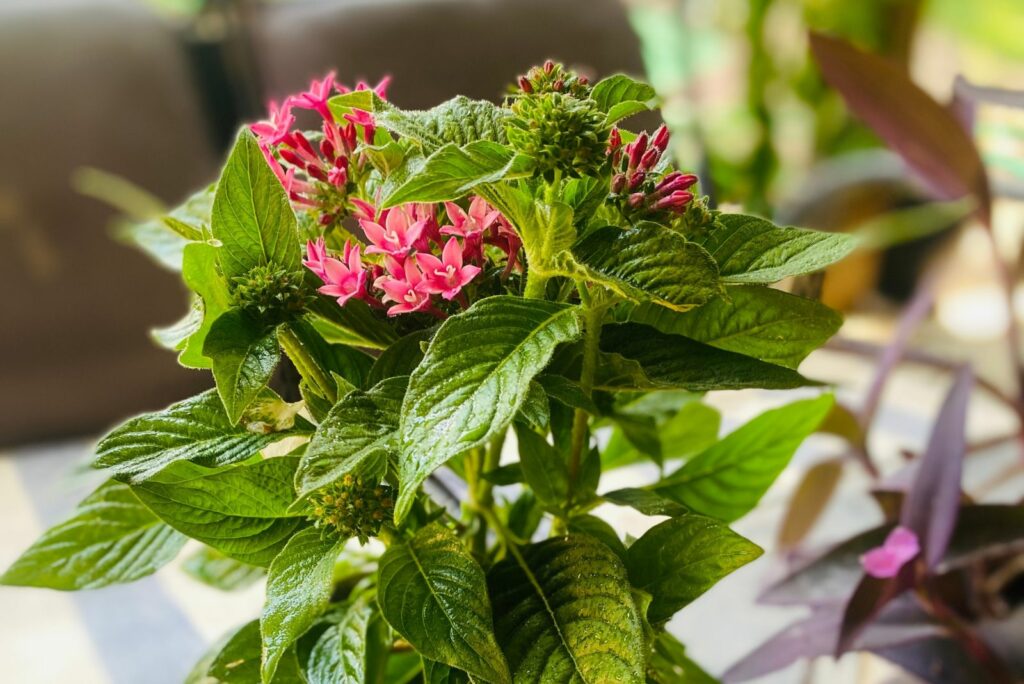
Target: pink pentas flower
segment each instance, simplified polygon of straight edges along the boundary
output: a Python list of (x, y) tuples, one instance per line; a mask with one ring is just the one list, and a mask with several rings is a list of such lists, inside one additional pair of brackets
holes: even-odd
[(423, 279), (419, 284), (419, 289), (424, 292), (432, 294), (440, 293), (445, 300), (452, 300), (481, 270), (478, 266), (463, 265), (463, 250), (456, 238), (452, 237), (448, 240), (443, 250), (441, 260), (432, 254), (424, 253), (418, 253), (415, 258), (417, 266), (422, 269)]
[(311, 240), (307, 241), (306, 250), (307, 255), (302, 264), (322, 280), (326, 281), (326, 272), (324, 268), (324, 261), (328, 258), (325, 241), (325, 238), (321, 236), (315, 242)]
[(410, 259), (401, 265), (402, 277), (395, 277), (394, 273), (379, 277), (373, 285), (384, 292), (383, 302), (392, 302), (396, 305), (389, 308), (387, 312), (389, 316), (426, 310), (431, 307), (430, 294), (422, 291), (419, 286), (423, 279), (422, 274), (414, 260)]
[(330, 98), (335, 87), (335, 80), (336, 72), (331, 71), (321, 80), (313, 79), (307, 91), (291, 96), (288, 101), (292, 106), (316, 111), (325, 119), (330, 119), (331, 115), (327, 103)]
[(319, 262), (324, 274), (321, 278), (326, 284), (319, 288), (317, 292), (336, 298), (339, 305), (344, 305), (351, 297), (360, 298), (364, 296), (366, 291), (367, 273), (362, 264), (359, 246), (346, 241), (342, 260), (326, 256)]
[(499, 211), (490, 206), (482, 197), (476, 196), (471, 200), (468, 212), (452, 202), (445, 202), (446, 213), (452, 224), (440, 227), (440, 233), (447, 235), (455, 235), (464, 238), (464, 249), (466, 258), (470, 260), (477, 260), (483, 257), (482, 244), (484, 233), (493, 227), (501, 215)]
[(250, 125), (251, 132), (256, 135), (261, 146), (273, 147), (279, 144), (287, 138), (296, 119), (291, 113), (291, 104), (289, 100), (285, 100), (279, 108), (278, 103), (271, 101), (268, 106), (269, 112), (269, 120), (255, 123)]
[(372, 244), (367, 249), (367, 253), (376, 253), (389, 254), (394, 256), (405, 255), (412, 249), (420, 238), (426, 225), (426, 219), (414, 220), (410, 213), (401, 208), (396, 208), (388, 212), (384, 226), (377, 222), (364, 219), (358, 221), (367, 238)]
[(919, 540), (914, 532), (899, 525), (890, 532), (882, 546), (873, 549), (861, 556), (860, 561), (866, 573), (874, 578), (890, 578), (896, 576), (904, 565), (918, 555), (920, 551)]

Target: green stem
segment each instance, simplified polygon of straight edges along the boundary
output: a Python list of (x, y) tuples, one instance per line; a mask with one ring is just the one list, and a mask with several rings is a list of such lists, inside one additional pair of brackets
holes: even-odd
[[(528, 258), (527, 269), (527, 279), (523, 294), (524, 298), (544, 299), (546, 295), (546, 288), (549, 280), (549, 276), (539, 273), (538, 264), (531, 263)], [(555, 170), (553, 180), (546, 187), (544, 195), (544, 201), (547, 205), (551, 205), (558, 199), (563, 173), (559, 170)]]
[(320, 365), (290, 325), (283, 325), (278, 328), (278, 339), (279, 343), (296, 367), (303, 379), (307, 380), (319, 394), (333, 404), (338, 400), (335, 382)]
[[(585, 395), (591, 396), (597, 364), (604, 307), (590, 307), (590, 297), (581, 286), (581, 299), (584, 305), (584, 331), (582, 367), (579, 384)], [(579, 474), (583, 456), (588, 440), (588, 415), (585, 410), (577, 408), (574, 415), (569, 466), (569, 500), (573, 499), (573, 489)]]
[[(494, 504), (493, 489), (493, 483), (482, 475), (498, 467), (505, 438), (504, 432), (492, 438), (485, 450), (478, 450), (473, 455), (474, 478), (469, 488), (472, 507), (476, 512), (478, 525), (474, 533), (473, 544), (473, 552), (481, 556), (486, 554), (488, 523), (484, 512), (492, 510)], [(467, 468), (467, 475), (471, 472)]]

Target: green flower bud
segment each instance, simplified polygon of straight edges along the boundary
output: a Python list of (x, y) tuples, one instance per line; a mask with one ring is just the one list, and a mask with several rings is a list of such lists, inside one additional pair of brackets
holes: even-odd
[(393, 488), (387, 485), (364, 481), (362, 477), (349, 474), (310, 497), (310, 503), (315, 527), (337, 534), (342, 538), (356, 537), (364, 545), (370, 537), (377, 535), (384, 524), (392, 518), (394, 505)]
[(605, 162), (610, 129), (605, 122), (605, 115), (593, 100), (575, 98), (560, 91), (520, 96), (510, 107), (514, 115), (507, 125), (508, 138), (513, 147), (537, 160), (539, 172), (550, 179), (556, 170), (575, 177), (596, 173)]
[(236, 305), (251, 316), (272, 325), (293, 319), (303, 311), (312, 301), (313, 294), (304, 282), (305, 274), (301, 272), (290, 272), (286, 269), (270, 265), (253, 267), (245, 275), (232, 278), (231, 291)]

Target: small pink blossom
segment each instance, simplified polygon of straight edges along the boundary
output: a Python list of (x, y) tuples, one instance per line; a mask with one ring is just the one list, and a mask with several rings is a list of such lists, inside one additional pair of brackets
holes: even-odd
[(324, 261), (328, 258), (325, 241), (325, 238), (321, 236), (315, 242), (311, 240), (307, 241), (306, 249), (307, 257), (303, 260), (302, 264), (322, 280), (326, 281), (326, 272), (324, 268)]
[(324, 274), (322, 278), (326, 284), (317, 290), (322, 294), (336, 298), (339, 305), (343, 305), (351, 298), (361, 298), (365, 293), (366, 289), (367, 273), (362, 264), (359, 246), (346, 241), (342, 260), (326, 256), (320, 261)]
[(919, 540), (914, 532), (899, 525), (891, 531), (882, 546), (873, 549), (861, 556), (860, 561), (867, 574), (876, 578), (890, 578), (896, 576), (904, 565), (918, 555), (920, 549)]
[(444, 247), (441, 260), (432, 254), (420, 253), (416, 255), (417, 266), (422, 269), (423, 279), (418, 286), (421, 291), (432, 294), (440, 293), (445, 300), (452, 300), (481, 270), (478, 266), (463, 265), (463, 250), (456, 238), (451, 237)]
[(420, 238), (426, 225), (426, 220), (422, 219), (414, 221), (409, 213), (399, 207), (388, 212), (385, 222), (386, 227), (374, 221), (362, 219), (359, 222), (367, 238), (373, 244), (367, 248), (367, 253), (376, 253), (389, 254), (394, 256), (405, 255), (412, 249)]
[(269, 121), (258, 122), (250, 125), (251, 132), (256, 135), (261, 146), (270, 147), (278, 145), (288, 137), (291, 127), (295, 122), (295, 117), (291, 113), (291, 104), (289, 98), (279, 107), (275, 101), (269, 102)]
[(424, 278), (414, 260), (410, 259), (401, 266), (402, 278), (396, 277), (392, 274), (379, 277), (374, 283), (375, 287), (384, 291), (383, 301), (396, 303), (387, 312), (389, 316), (426, 310), (431, 306), (430, 295), (418, 288)]
[(288, 101), (292, 106), (316, 111), (325, 119), (332, 119), (327, 103), (330, 98), (335, 87), (335, 72), (331, 71), (322, 80), (313, 79), (307, 91), (291, 96)]

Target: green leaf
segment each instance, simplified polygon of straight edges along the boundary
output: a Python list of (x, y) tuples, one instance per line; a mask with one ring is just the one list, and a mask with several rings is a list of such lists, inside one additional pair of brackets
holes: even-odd
[[(261, 653), (261, 641), (259, 621), (253, 620), (242, 627), (233, 634), (213, 661), (207, 673), (217, 684), (255, 684), (260, 681)], [(280, 661), (271, 684), (306, 684), (295, 649), (291, 647)]]
[(570, 534), (580, 534), (589, 535), (599, 540), (625, 562), (626, 548), (615, 529), (608, 522), (596, 516), (587, 514), (570, 517), (567, 528)]
[(155, 218), (138, 222), (121, 222), (115, 228), (114, 235), (119, 241), (132, 246), (143, 252), (159, 265), (170, 271), (180, 271), (182, 267), (184, 249), (191, 241), (171, 228), (160, 218)]
[(699, 512), (728, 522), (740, 518), (753, 508), (788, 463), (803, 440), (815, 431), (829, 413), (834, 401), (832, 395), (823, 395), (817, 398), (798, 401), (766, 412), (742, 426), (697, 456), (653, 487), (655, 491)]
[(296, 219), (283, 186), (268, 165), (252, 133), (243, 128), (239, 135), (218, 182), (211, 216), (213, 236), (224, 245), (220, 252), (220, 266), (227, 279), (243, 275), (256, 266), (275, 264), (294, 272), (301, 270), (301, 255)]
[(765, 284), (776, 282), (785, 278), (817, 271), (845, 257), (855, 248), (857, 241), (850, 235), (822, 232), (790, 227), (780, 227), (762, 218), (739, 214), (721, 214), (716, 218), (719, 223), (701, 243), (717, 263), (723, 282)]
[(495, 629), (517, 683), (567, 684), (571, 682), (614, 682), (627, 684), (644, 682), (645, 648), (641, 617), (632, 598), (624, 564), (613, 551), (593, 537), (579, 534), (549, 539), (526, 547), (494, 566), (488, 575), (488, 585), (494, 605)]
[(262, 657), (261, 676), (264, 683), (271, 682), (281, 658), (298, 637), (305, 633), (326, 609), (331, 596), (334, 565), (345, 540), (323, 534), (320, 529), (308, 527), (293, 536), (271, 563), (268, 574), (265, 602), (260, 621), (262, 640)]
[(280, 356), (277, 338), (273, 329), (268, 333), (261, 325), (236, 308), (221, 315), (213, 324), (203, 346), (203, 354), (213, 359), (212, 368), (217, 388), (231, 424), (237, 423), (246, 409), (257, 397), (270, 380)]
[(237, 561), (226, 556), (220, 552), (209, 547), (203, 547), (187, 559), (183, 565), (183, 569), (196, 580), (222, 591), (234, 591), (246, 588), (260, 580), (266, 574), (263, 569)]
[(379, 315), (364, 302), (350, 299), (342, 308), (335, 300), (325, 297), (318, 297), (309, 308), (313, 314), (312, 324), (327, 342), (374, 349), (385, 349), (399, 337), (381, 314)]
[(679, 610), (694, 600), (731, 572), (759, 557), (763, 553), (759, 547), (734, 532), (721, 522), (700, 515), (688, 514), (667, 520), (650, 529), (627, 550), (627, 565), (631, 584), (651, 594), (652, 598), (647, 615), (652, 624), (658, 624), (666, 621)]
[(787, 389), (814, 384), (793, 370), (700, 343), (678, 335), (667, 335), (647, 326), (629, 323), (604, 325), (600, 346), (603, 354), (594, 388), (610, 390), (630, 390), (683, 389), (695, 392), (747, 388)]
[(557, 450), (540, 435), (531, 429), (517, 427), (516, 431), (522, 472), (526, 482), (532, 489), (542, 503), (556, 510), (563, 509), (568, 495), (569, 483), (569, 476), (566, 464)]
[[(716, 409), (695, 400), (683, 406), (677, 413), (660, 424), (658, 428), (658, 436), (661, 447), (661, 453), (663, 461), (688, 458), (714, 444), (717, 440), (722, 415)], [(607, 445), (601, 455), (603, 469), (607, 470), (627, 465), (641, 459), (642, 455), (638, 450), (630, 445), (621, 431), (615, 430), (612, 434)]]
[(180, 351), (178, 362), (185, 367), (203, 369), (211, 367), (211, 361), (203, 355), (203, 347), (207, 335), (215, 320), (231, 307), (232, 299), (226, 282), (217, 268), (219, 246), (204, 242), (185, 245), (183, 259), (182, 276), (185, 283), (198, 299), (198, 303), (193, 304), (190, 314), (199, 320), (198, 325), (183, 331), (188, 333), (186, 341), (176, 343), (174, 348)]
[(546, 366), (556, 345), (577, 338), (582, 331), (578, 308), (556, 303), (509, 296), (497, 296), (481, 300), (464, 312), (446, 320), (435, 335), (422, 362), (411, 377), (403, 405), (400, 427), (401, 447), (399, 470), (401, 490), (396, 506), (395, 520), (401, 522), (410, 508), (420, 484), (435, 469), (449, 459), (485, 442), (510, 424), (525, 397), (532, 379)]
[(650, 684), (718, 684), (717, 680), (708, 674), (696, 663), (687, 656), (685, 646), (668, 632), (660, 632), (655, 639), (653, 652), (648, 663), (648, 675)]
[(300, 496), (321, 488), (348, 474), (365, 474), (380, 477), (386, 469), (389, 455), (397, 450), (397, 433), (402, 402), (408, 378), (403, 377), (386, 379), (367, 392), (359, 390), (352, 391), (334, 406), (315, 432), (299, 464), (295, 484)]
[(384, 671), (382, 667), (386, 649), (390, 646), (390, 640), (385, 640), (386, 627), (376, 610), (375, 603), (364, 595), (357, 598), (346, 605), (338, 620), (321, 635), (310, 654), (308, 672), (309, 684), (385, 684)]
[(417, 532), (410, 541), (391, 545), (379, 561), (378, 601), (383, 615), (390, 625), (426, 658), (460, 669), (487, 682), (502, 683), (511, 681), (506, 663), (493, 632), (491, 607), (483, 571), (454, 533), (435, 523)]
[(286, 434), (250, 432), (245, 425), (236, 425), (228, 420), (222, 403), (215, 390), (209, 390), (196, 396), (171, 405), (166, 410), (141, 415), (131, 419), (102, 438), (98, 445), (94, 467), (108, 469), (114, 476), (133, 482), (143, 481), (175, 461), (188, 461), (209, 467), (218, 467), (243, 461), (257, 453), (264, 447), (282, 438)]
[(424, 353), (423, 349), (436, 330), (428, 329), (414, 332), (403, 337), (383, 351), (372, 365), (366, 380), (367, 386), (372, 386), (388, 378), (399, 376), (407, 376), (411, 374), (423, 359)]
[(437, 202), (458, 199), (468, 194), (481, 184), (503, 181), (530, 175), (534, 162), (530, 157), (515, 153), (512, 149), (493, 142), (481, 140), (461, 146), (450, 143), (438, 149), (426, 159), (414, 157), (409, 159), (406, 167), (389, 176), (381, 206), (387, 208), (410, 202)]
[(339, 397), (337, 383), (332, 374), (340, 376), (346, 386), (355, 387), (362, 386), (374, 359), (363, 352), (346, 345), (328, 343), (312, 324), (304, 320), (296, 320), (288, 323), (278, 329), (278, 340), (282, 348), (295, 366), (302, 378), (317, 394), (334, 402)]
[(174, 558), (185, 543), (186, 538), (161, 522), (134, 496), (127, 486), (109, 480), (81, 502), (70, 518), (46, 531), (0, 578), (0, 584), (15, 586), (29, 586), (65, 590), (94, 589), (114, 584), (131, 582), (151, 574)]
[(559, 202), (547, 204), (535, 199), (526, 191), (509, 183), (481, 186), (479, 192), (487, 201), (500, 210), (512, 223), (521, 237), (529, 268), (534, 272), (546, 276), (562, 275), (575, 273), (570, 250), (576, 238), (573, 210), (569, 205)]
[(625, 488), (605, 493), (602, 497), (605, 501), (617, 505), (628, 506), (645, 515), (652, 516), (680, 516), (689, 512), (686, 507), (654, 491), (637, 488)]
[(702, 247), (686, 240), (679, 234), (654, 223), (645, 222), (626, 230), (611, 225), (594, 231), (572, 247), (572, 252), (577, 262), (586, 268), (589, 278), (634, 301), (649, 301), (679, 311), (685, 311), (702, 305), (724, 292), (718, 281), (718, 269), (713, 259)]
[(219, 470), (213, 470), (182, 461), (173, 463), (151, 479), (132, 487), (132, 491), (159, 517), (177, 530), (214, 548), (236, 560), (256, 566), (267, 567), (301, 523), (301, 519), (289, 516), (288, 509), (294, 497), (292, 482), (298, 459), (290, 456), (272, 458)]
[(465, 684), (468, 680), (467, 674), (463, 671), (459, 670), (438, 662), (424, 659), (423, 666), (424, 684)]
[(699, 308), (683, 313), (677, 313), (649, 304), (636, 307), (630, 314), (630, 320), (653, 327), (664, 333), (680, 335), (718, 348), (756, 358), (766, 362), (795, 369), (810, 352), (819, 347), (837, 332), (842, 323), (842, 316), (821, 303), (762, 286), (739, 286), (728, 288), (725, 296), (711, 301)]
[(645, 83), (637, 81), (623, 74), (615, 74), (599, 81), (592, 90), (591, 95), (600, 109), (608, 114), (607, 122), (612, 123), (626, 117), (643, 111), (647, 111), (653, 108), (656, 95), (654, 88)]

